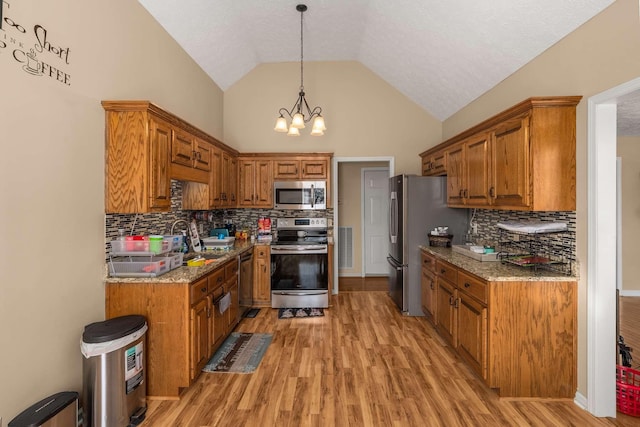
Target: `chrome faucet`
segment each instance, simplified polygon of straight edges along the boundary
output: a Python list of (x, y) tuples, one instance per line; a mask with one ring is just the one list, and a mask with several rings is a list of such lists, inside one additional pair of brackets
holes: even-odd
[(172, 224), (170, 232), (171, 235), (174, 235), (174, 228), (178, 223), (183, 222), (185, 223), (187, 227), (187, 232), (189, 229), (189, 225), (190, 225), (188, 221), (182, 219), (178, 219)]

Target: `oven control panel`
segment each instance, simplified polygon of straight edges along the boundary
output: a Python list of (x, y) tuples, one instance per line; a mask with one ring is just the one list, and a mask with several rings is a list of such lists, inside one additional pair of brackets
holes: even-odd
[(327, 218), (276, 218), (276, 225), (278, 229), (307, 229), (320, 228), (327, 229)]

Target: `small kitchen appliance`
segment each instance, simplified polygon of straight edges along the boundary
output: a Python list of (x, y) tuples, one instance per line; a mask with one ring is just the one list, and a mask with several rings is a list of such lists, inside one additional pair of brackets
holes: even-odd
[(277, 218), (277, 238), (271, 244), (271, 280), (272, 308), (328, 308), (329, 297), (328, 282), (329, 277), (328, 263), (327, 223), (326, 218)]
[(276, 181), (274, 184), (274, 208), (282, 210), (326, 210), (326, 181)]

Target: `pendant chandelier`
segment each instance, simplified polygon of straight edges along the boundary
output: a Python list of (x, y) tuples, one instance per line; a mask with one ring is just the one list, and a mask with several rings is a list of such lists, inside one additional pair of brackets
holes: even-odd
[[(301, 55), (300, 64), (300, 88), (297, 100), (291, 109), (280, 108), (279, 113), (280, 115), (277, 120), (274, 130), (278, 132), (286, 132), (290, 136), (300, 136), (299, 130), (305, 128), (305, 124), (314, 119), (311, 134), (312, 136), (323, 136), (326, 129), (324, 119), (321, 114), (322, 110), (318, 105), (312, 109), (309, 106), (305, 97), (303, 81), (303, 13), (307, 10), (307, 6), (303, 4), (296, 5), (296, 10), (300, 12)], [(291, 118), (291, 124), (287, 125), (287, 120), (285, 114)]]

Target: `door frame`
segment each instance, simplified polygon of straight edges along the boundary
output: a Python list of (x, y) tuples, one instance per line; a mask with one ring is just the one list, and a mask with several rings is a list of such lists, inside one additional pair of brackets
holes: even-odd
[(365, 232), (365, 212), (366, 208), (365, 201), (365, 185), (364, 176), (367, 171), (389, 171), (389, 166), (385, 167), (366, 167), (361, 169), (361, 236), (361, 258), (362, 256), (361, 265), (362, 265), (361, 272), (361, 277), (366, 277), (366, 248), (365, 243), (366, 239)]
[(337, 248), (338, 246), (337, 242), (339, 222), (338, 220), (339, 216), (338, 198), (339, 200), (338, 187), (339, 176), (338, 169), (339, 163), (346, 162), (388, 162), (389, 177), (394, 176), (395, 160), (393, 156), (380, 156), (378, 157), (332, 157), (331, 180), (331, 196), (333, 211), (333, 227), (329, 224), (328, 228), (333, 228), (333, 237), (334, 244), (333, 265), (333, 285), (332, 294), (338, 294), (339, 290), (338, 252)]
[[(616, 417), (616, 394), (614, 365), (617, 359), (616, 336), (616, 227), (610, 227), (617, 221), (616, 185), (617, 119), (617, 98), (640, 89), (640, 77), (590, 97), (588, 101), (587, 136), (588, 175), (587, 214), (587, 353), (587, 390), (586, 407), (589, 412), (598, 417)], [(577, 394), (576, 403), (582, 406), (584, 398)]]

